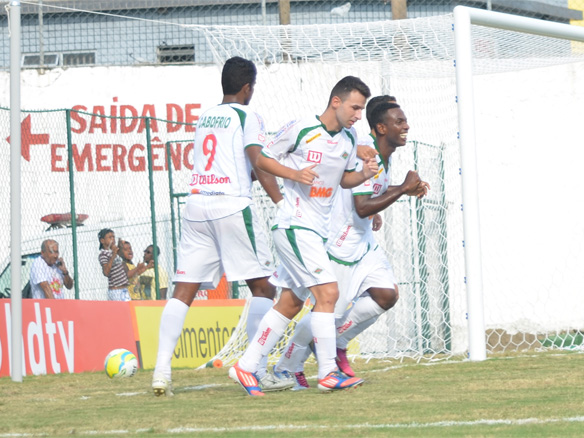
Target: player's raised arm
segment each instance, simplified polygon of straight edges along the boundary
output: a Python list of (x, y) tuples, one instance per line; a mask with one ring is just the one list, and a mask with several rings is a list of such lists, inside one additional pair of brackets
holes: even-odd
[(360, 218), (364, 218), (373, 215), (382, 211), (394, 203), (404, 195), (413, 196), (420, 198), (426, 195), (430, 187), (428, 183), (421, 180), (416, 171), (409, 171), (403, 183), (398, 186), (389, 186), (384, 193), (376, 197), (369, 195), (358, 195), (353, 197), (354, 201), (355, 209)]

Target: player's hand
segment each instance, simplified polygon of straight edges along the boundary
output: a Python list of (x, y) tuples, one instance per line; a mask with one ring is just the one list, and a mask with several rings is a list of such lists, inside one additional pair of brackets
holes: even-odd
[(308, 185), (312, 185), (316, 179), (320, 176), (313, 170), (318, 164), (314, 164), (298, 171), (296, 173), (296, 177), (294, 180), (300, 183)]
[(113, 243), (112, 242), (110, 249), (112, 250), (112, 254), (114, 258), (118, 253), (120, 247), (115, 245), (117, 244)]
[(372, 229), (373, 231), (377, 231), (380, 230), (383, 223), (383, 222), (382, 218), (380, 214), (375, 214), (373, 217), (372, 225)]
[(374, 158), (378, 155), (378, 151), (373, 148), (365, 145), (358, 145), (357, 148), (357, 157), (363, 160)]
[(154, 267), (154, 260), (150, 260), (146, 266), (145, 270), (146, 269), (149, 269)]
[(364, 160), (363, 173), (363, 174), (366, 179), (370, 179), (378, 173), (379, 169), (377, 162), (375, 158), (371, 159), (372, 158)]
[(409, 171), (402, 185), (404, 189), (406, 194), (410, 196), (415, 196), (421, 198), (425, 196), (430, 188), (429, 183), (422, 181), (417, 172), (413, 171)]

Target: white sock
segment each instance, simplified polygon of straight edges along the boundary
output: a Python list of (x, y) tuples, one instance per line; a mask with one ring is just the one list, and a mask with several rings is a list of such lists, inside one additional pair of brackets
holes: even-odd
[(339, 324), (337, 324), (337, 347), (341, 349), (346, 349), (349, 342), (373, 324), (377, 318), (386, 311), (381, 307), (369, 296), (364, 296), (358, 300), (349, 311), (345, 319)]
[(183, 328), (184, 323), (189, 307), (184, 303), (177, 299), (172, 298), (166, 303), (161, 316), (159, 332), (159, 341), (156, 365), (153, 373), (162, 373), (166, 379), (171, 379), (171, 362), (174, 350)]
[(307, 347), (304, 351), (303, 357), (302, 357), (300, 363), (299, 361), (297, 368), (292, 372), (303, 372), (304, 370), (304, 365), (312, 353), (312, 352), (311, 348)]
[[(310, 354), (309, 344), (312, 340), (311, 317), (311, 312), (309, 312), (299, 321), (295, 328), (294, 333), (287, 346), (284, 352), (281, 356), (276, 366), (276, 370), (279, 371), (285, 370), (291, 372), (296, 372), (304, 370), (304, 363)], [(306, 354), (307, 349), (309, 353)]]
[[(248, 339), (253, 339), (261, 320), (272, 307), (274, 303), (272, 299), (261, 297), (251, 297), (247, 318), (246, 329)], [(265, 356), (260, 362), (258, 371), (257, 372), (257, 377), (260, 378), (265, 375), (267, 366), (268, 356)]]
[(262, 319), (254, 336), (244, 354), (238, 361), (239, 367), (246, 371), (254, 373), (258, 371), (260, 362), (264, 356), (267, 356), (283, 335), (285, 330), (291, 321), (273, 308), (271, 308)]
[(336, 355), (336, 334), (334, 317), (334, 313), (312, 312), (311, 323), (312, 332), (314, 337), (315, 348), (318, 364), (318, 380), (322, 379), (331, 372), (338, 368), (335, 361)]

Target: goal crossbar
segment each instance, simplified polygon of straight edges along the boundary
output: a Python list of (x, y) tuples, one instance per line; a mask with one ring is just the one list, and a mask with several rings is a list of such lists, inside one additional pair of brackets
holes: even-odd
[(456, 62), (456, 79), (462, 188), (464, 250), (469, 338), (469, 359), (475, 361), (486, 360), (486, 347), (484, 313), (481, 250), (481, 240), (479, 214), (479, 201), (475, 122), (475, 113), (472, 70), (472, 53), (471, 24), (561, 39), (584, 42), (584, 28), (563, 24), (460, 6), (454, 7), (454, 31)]

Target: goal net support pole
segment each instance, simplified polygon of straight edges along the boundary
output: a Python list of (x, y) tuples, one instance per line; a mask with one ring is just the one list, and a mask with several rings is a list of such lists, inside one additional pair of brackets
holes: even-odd
[(471, 24), (556, 38), (584, 42), (584, 28), (495, 12), (470, 8), (458, 5), (454, 10), (454, 32), (456, 60), (456, 82), (459, 128), (462, 189), (464, 250), (469, 338), (469, 360), (481, 361), (486, 359), (485, 325), (484, 320), (480, 224), (479, 215), (478, 180), (473, 89)]

